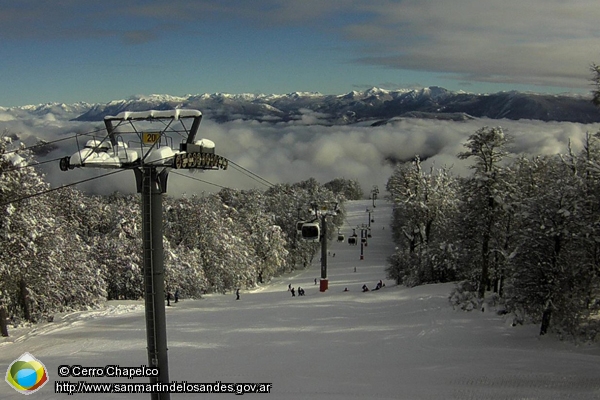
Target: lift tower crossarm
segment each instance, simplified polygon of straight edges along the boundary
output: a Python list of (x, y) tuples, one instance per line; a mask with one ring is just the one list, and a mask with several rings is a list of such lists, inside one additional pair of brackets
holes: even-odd
[[(184, 144), (193, 144), (202, 118), (202, 114), (199, 110), (189, 109), (176, 109), (172, 110), (159, 110), (137, 111), (124, 111), (114, 116), (105, 116), (104, 119), (105, 126), (113, 146), (117, 144), (115, 132), (115, 128), (122, 123), (128, 121), (164, 120), (172, 120), (193, 119), (191, 128), (189, 129), (187, 138)], [(191, 151), (187, 149), (180, 149), (183, 151)], [(117, 121), (117, 125), (113, 124)]]

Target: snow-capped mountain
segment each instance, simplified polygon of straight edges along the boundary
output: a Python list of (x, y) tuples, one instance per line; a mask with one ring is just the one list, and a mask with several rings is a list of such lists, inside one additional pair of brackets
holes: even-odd
[(66, 120), (73, 119), (91, 109), (94, 105), (84, 102), (80, 102), (71, 104), (59, 103), (47, 103), (35, 105), (29, 105), (13, 107), (0, 107), (0, 121), (7, 121), (17, 119), (28, 119), (34, 117), (41, 118), (47, 120)]
[(565, 121), (586, 123), (600, 122), (600, 110), (593, 106), (588, 99), (581, 97), (533, 94), (516, 92), (501, 92), (494, 94), (473, 94), (458, 92), (452, 92), (440, 87), (430, 87), (417, 90), (402, 90), (392, 91), (374, 88), (363, 91), (355, 91), (342, 95), (327, 95), (311, 92), (297, 92), (281, 95), (243, 94), (235, 95), (222, 93), (198, 95), (170, 99), (162, 97), (153, 98), (134, 99), (95, 105), (87, 112), (77, 117), (76, 120), (100, 120), (106, 115), (113, 115), (124, 110), (140, 111), (150, 108), (163, 109), (182, 107), (199, 109), (209, 118), (222, 122), (237, 119), (284, 122), (300, 119), (307, 110), (328, 116), (320, 119), (325, 124), (345, 124), (368, 120), (380, 123), (388, 119), (406, 116), (407, 117), (418, 115), (427, 118), (446, 118), (445, 114), (451, 114), (453, 119), (458, 114), (465, 114), (475, 117), (486, 117), (496, 119), (530, 119), (548, 121)]
[(460, 120), (471, 116), (497, 119), (559, 121), (586, 123), (600, 122), (600, 110), (591, 104), (590, 99), (580, 96), (532, 94), (512, 91), (492, 94), (476, 94), (450, 91), (440, 87), (431, 87), (414, 90), (387, 90), (376, 88), (339, 95), (325, 95), (314, 92), (297, 92), (286, 94), (232, 94), (220, 93), (178, 96), (162, 95), (135, 96), (124, 100), (115, 100), (105, 104), (78, 103), (73, 105), (51, 104), (0, 109), (0, 117), (7, 119), (6, 113), (17, 118), (25, 114), (42, 115), (47, 112), (58, 118), (69, 117), (78, 121), (100, 121), (107, 115), (115, 115), (123, 111), (142, 111), (150, 109), (163, 110), (177, 108), (191, 108), (201, 110), (206, 117), (221, 122), (239, 119), (272, 122), (286, 122), (299, 120), (308, 112), (318, 113), (320, 124), (343, 124), (370, 121), (379, 125), (393, 118), (427, 118)]

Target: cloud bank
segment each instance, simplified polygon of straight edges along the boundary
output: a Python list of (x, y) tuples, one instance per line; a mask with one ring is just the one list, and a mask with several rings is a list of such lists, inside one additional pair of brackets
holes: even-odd
[[(190, 172), (176, 171), (193, 178), (170, 174), (167, 193), (172, 196), (187, 194), (219, 191), (221, 186), (242, 189), (267, 189), (269, 184), (294, 183), (313, 177), (322, 184), (337, 178), (356, 179), (367, 193), (376, 184), (382, 191), (395, 166), (389, 160), (410, 161), (416, 154), (422, 158), (424, 167), (451, 167), (454, 175), (470, 174), (471, 161), (458, 159), (455, 155), (465, 150), (463, 145), (472, 133), (484, 126), (499, 126), (513, 138), (511, 149), (514, 158), (517, 154), (538, 155), (566, 153), (570, 140), (575, 151), (581, 149), (586, 132), (595, 133), (600, 131), (600, 124), (580, 124), (576, 123), (477, 119), (466, 122), (438, 121), (407, 118), (396, 120), (384, 126), (352, 125), (340, 126), (304, 125), (301, 121), (285, 124), (260, 123), (255, 121), (237, 121), (221, 124), (208, 120), (202, 122), (198, 135), (212, 140), (216, 143), (216, 153), (229, 159), (243, 168), (231, 168), (225, 171)], [(0, 120), (0, 130), (19, 134), (29, 144), (33, 143), (33, 137), (54, 140), (101, 128), (99, 124), (63, 121), (47, 117), (43, 119)], [(135, 193), (135, 178), (130, 170), (77, 186), (84, 191), (100, 194), (108, 194), (116, 191)], [(57, 160), (40, 166), (53, 187), (110, 172), (105, 170), (83, 168), (65, 172), (60, 171)], [(76, 142), (71, 139), (56, 144), (61, 146), (39, 160), (53, 160), (73, 153), (77, 150)], [(85, 144), (86, 137), (81, 137), (80, 143)]]

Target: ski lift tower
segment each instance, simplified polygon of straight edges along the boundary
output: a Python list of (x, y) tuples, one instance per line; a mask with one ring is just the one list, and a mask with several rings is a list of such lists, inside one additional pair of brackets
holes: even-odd
[[(195, 140), (202, 117), (200, 110), (176, 109), (174, 110), (154, 110), (135, 112), (124, 111), (115, 116), (105, 116), (104, 121), (107, 133), (105, 136), (91, 139), (82, 147), (78, 141), (78, 151), (69, 157), (65, 157), (60, 160), (60, 169), (66, 171), (77, 168), (133, 169), (136, 178), (137, 192), (141, 193), (142, 205), (142, 224), (145, 304), (148, 362), (148, 367), (159, 369), (159, 377), (150, 377), (150, 383), (169, 384), (165, 308), (162, 208), (162, 194), (166, 193), (168, 173), (171, 169), (193, 169), (210, 170), (227, 169), (228, 161), (223, 157), (216, 155), (214, 142), (207, 139)], [(170, 393), (152, 393), (152, 400), (161, 400), (170, 399)], [(179, 149), (172, 149), (174, 140), (179, 140)]]
[(368, 244), (368, 243), (367, 237), (370, 237), (370, 233), (371, 227), (366, 224), (362, 224), (360, 225), (355, 228), (361, 231), (361, 239), (360, 256), (360, 260), (364, 260), (364, 249)]
[(315, 220), (320, 220), (320, 230), (318, 223), (306, 223), (302, 225), (302, 237), (306, 240), (317, 241), (321, 241), (321, 269), (320, 292), (325, 292), (328, 288), (327, 265), (327, 223), (326, 218), (329, 216), (336, 216), (338, 211), (338, 202), (330, 202), (320, 206), (313, 203), (312, 205)]
[(375, 200), (376, 200), (379, 193), (379, 190), (377, 185), (374, 185), (372, 191), (371, 190), (372, 205), (374, 209), (375, 207)]

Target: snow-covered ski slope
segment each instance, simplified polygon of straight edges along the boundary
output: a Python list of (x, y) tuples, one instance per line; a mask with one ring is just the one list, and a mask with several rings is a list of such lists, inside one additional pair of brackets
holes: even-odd
[[(337, 242), (330, 243), (331, 256), (328, 260), (329, 290), (321, 294), (313, 281), (320, 276), (319, 255), (310, 269), (291, 276), (282, 277), (259, 289), (242, 291), (240, 300), (236, 302), (234, 294), (206, 296), (202, 301), (185, 299), (167, 310), (170, 380), (191, 383), (273, 383), (271, 394), (245, 394), (243, 398), (340, 400), (358, 399), (600, 399), (600, 347), (561, 342), (550, 336), (539, 338), (537, 326), (513, 326), (493, 312), (454, 311), (447, 300), (452, 284), (429, 285), (413, 288), (398, 287), (385, 278), (386, 257), (394, 250), (389, 225), (391, 205), (377, 201), (371, 237), (364, 251), (364, 260), (360, 260), (360, 247)], [(99, 382), (147, 382), (146, 378), (129, 380), (113, 378), (57, 378), (57, 368), (61, 364), (99, 367), (107, 365), (139, 366), (147, 363), (144, 315), (142, 306), (113, 305), (108, 312), (72, 314), (30, 332), (19, 332), (0, 345), (0, 364), (5, 368), (24, 352), (29, 352), (46, 365), (51, 381), (38, 392), (31, 395), (32, 399), (96, 398), (101, 399), (148, 398), (149, 394), (76, 394), (72, 397), (54, 393), (54, 382), (60, 380)], [(347, 238), (355, 226), (368, 222), (369, 201), (349, 202), (347, 223), (342, 232)], [(172, 398), (235, 398), (234, 394), (171, 394)], [(1, 382), (0, 399), (23, 399), (22, 395)], [(387, 286), (380, 291), (360, 292), (363, 283), (372, 288), (380, 278)], [(286, 287), (305, 287), (306, 297), (292, 297)]]

